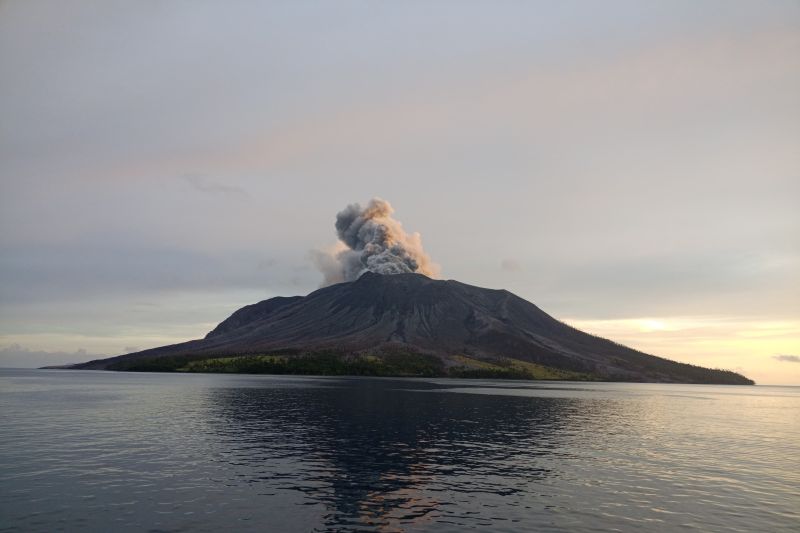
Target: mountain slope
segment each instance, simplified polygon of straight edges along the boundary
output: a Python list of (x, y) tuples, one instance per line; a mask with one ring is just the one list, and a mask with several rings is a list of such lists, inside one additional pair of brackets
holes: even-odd
[(304, 297), (274, 298), (239, 309), (202, 339), (82, 364), (75, 367), (99, 369), (120, 368), (133, 362), (165, 357), (185, 357), (198, 358), (273, 353), (304, 353), (375, 354), (404, 352), (426, 354), (440, 358), (446, 368), (468, 361), (490, 364), (514, 361), (587, 374), (603, 379), (649, 381), (720, 383), (750, 383), (747, 379), (737, 374), (686, 365), (643, 353), (585, 333), (558, 321), (531, 303), (504, 290), (485, 289), (450, 280), (434, 280), (419, 274), (381, 275), (367, 272), (356, 281), (323, 288)]

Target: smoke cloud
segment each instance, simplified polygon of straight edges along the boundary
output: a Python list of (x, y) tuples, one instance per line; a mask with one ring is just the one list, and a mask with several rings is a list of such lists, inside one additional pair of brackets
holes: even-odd
[(363, 208), (358, 204), (351, 204), (337, 214), (335, 225), (339, 242), (331, 249), (325, 252), (313, 251), (312, 258), (324, 277), (323, 286), (346, 281), (353, 281), (366, 271), (382, 274), (419, 273), (433, 277), (438, 276), (438, 267), (423, 250), (420, 233), (406, 233), (401, 224), (391, 216), (394, 210), (388, 201), (375, 197)]

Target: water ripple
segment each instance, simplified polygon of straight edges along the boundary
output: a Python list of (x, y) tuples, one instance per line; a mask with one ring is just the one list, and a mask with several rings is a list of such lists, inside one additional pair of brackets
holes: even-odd
[(214, 531), (219, 529), (293, 531), (461, 531), (465, 529), (500, 531), (623, 531), (692, 529), (702, 531), (796, 531), (800, 522), (800, 478), (795, 459), (800, 456), (800, 395), (795, 388), (493, 382), (132, 374), (80, 372), (1, 371), (0, 376), (0, 487), (0, 531), (107, 530)]

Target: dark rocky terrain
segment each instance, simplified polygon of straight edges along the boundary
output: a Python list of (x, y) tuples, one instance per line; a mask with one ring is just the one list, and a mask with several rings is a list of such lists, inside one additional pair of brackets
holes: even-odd
[[(422, 357), (435, 362), (432, 372), (441, 375), (466, 375), (483, 372), (514, 368), (530, 377), (538, 377), (657, 382), (752, 384), (750, 380), (734, 372), (697, 367), (650, 355), (583, 332), (558, 321), (531, 303), (507, 291), (485, 289), (450, 280), (434, 280), (419, 274), (380, 275), (367, 272), (356, 281), (326, 287), (303, 297), (277, 297), (241, 308), (201, 339), (75, 365), (79, 369), (148, 370), (190, 370), (195, 361), (247, 356), (282, 356), (281, 361), (323, 354), (345, 360), (368, 357), (370, 361)], [(507, 377), (520, 377), (518, 372)]]

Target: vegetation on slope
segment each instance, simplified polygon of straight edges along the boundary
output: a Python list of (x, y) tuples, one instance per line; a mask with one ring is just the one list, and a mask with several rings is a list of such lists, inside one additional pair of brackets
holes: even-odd
[(558, 369), (538, 364), (514, 359), (505, 359), (489, 361), (480, 360), (460, 355), (455, 355), (450, 358), (458, 364), (448, 369), (448, 375), (452, 377), (495, 379), (520, 379), (588, 381), (598, 379), (590, 374)]
[[(662, 360), (654, 356), (648, 356), (633, 368), (642, 374), (606, 375), (598, 372), (563, 369), (512, 358), (480, 359), (463, 355), (450, 355), (443, 358), (406, 349), (383, 349), (373, 353), (351, 353), (343, 351), (308, 352), (288, 351), (276, 353), (227, 356), (190, 355), (153, 357), (121, 360), (111, 365), (108, 369), (122, 371), (266, 374), (320, 375), (335, 376), (440, 377), (498, 379), (562, 380), (583, 381), (640, 381), (643, 374), (656, 382), (674, 381), (668, 371), (681, 376), (683, 382), (714, 384), (753, 384), (750, 380), (734, 372)], [(667, 368), (661, 368), (662, 361)]]
[(438, 357), (421, 353), (396, 351), (378, 355), (329, 352), (298, 354), (260, 354), (220, 357), (172, 356), (123, 361), (114, 364), (110, 369), (121, 371), (213, 373), (268, 374), (351, 376), (418, 377), (447, 377), (493, 379), (585, 380), (593, 380), (597, 378), (587, 374), (552, 368), (532, 363), (510, 359), (485, 361), (460, 355), (451, 356), (447, 363)]
[(385, 354), (379, 357), (368, 355), (352, 355), (334, 352), (300, 354), (259, 354), (224, 357), (206, 357), (186, 356), (164, 357), (125, 361), (112, 365), (111, 370), (136, 371), (236, 373), (263, 374), (334, 375), (379, 376), (411, 376), (430, 377), (446, 375), (443, 361), (435, 356), (410, 352)]

